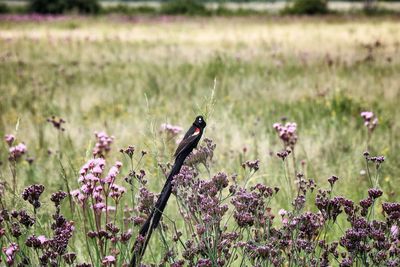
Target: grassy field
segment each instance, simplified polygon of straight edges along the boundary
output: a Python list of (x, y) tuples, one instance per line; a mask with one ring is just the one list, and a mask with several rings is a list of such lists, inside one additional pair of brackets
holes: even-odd
[[(95, 142), (94, 131), (104, 131), (116, 137), (107, 160), (109, 168), (116, 159), (123, 162), (119, 183), (124, 185), (123, 178), (129, 171), (128, 162), (118, 150), (129, 145), (148, 152), (140, 166), (146, 170), (150, 189), (155, 192), (159, 191), (165, 178), (157, 164), (171, 162), (176, 140), (159, 131), (161, 123), (170, 123), (187, 129), (197, 114), (205, 114), (208, 125), (204, 136), (213, 140), (217, 144), (210, 173), (222, 171), (239, 174), (239, 182), (243, 177), (242, 163), (247, 160), (260, 159), (260, 169), (250, 180), (250, 184), (261, 182), (271, 186), (286, 187), (281, 160), (274, 155), (283, 147), (272, 125), (284, 118), (298, 124), (297, 164), (308, 178), (314, 178), (320, 187), (328, 187), (327, 177), (334, 174), (340, 177), (334, 193), (357, 201), (366, 197), (369, 186), (365, 171), (363, 152), (367, 149), (367, 131), (359, 112), (370, 110), (378, 116), (379, 123), (372, 136), (369, 152), (373, 155), (385, 155), (379, 182), (384, 192), (383, 201), (395, 201), (399, 199), (400, 147), (400, 24), (397, 19), (387, 18), (372, 19), (300, 18), (193, 18), (171, 17), (102, 17), (96, 18), (62, 17), (35, 22), (19, 18), (3, 18), (0, 22), (0, 136), (15, 134), (18, 142), (25, 142), (28, 148), (28, 155), (35, 159), (31, 165), (26, 162), (17, 163), (18, 193), (31, 183), (42, 183), (45, 187), (42, 212), (53, 207), (48, 198), (57, 189), (65, 190), (65, 177), (73, 190), (78, 187), (78, 171), (89, 157)], [(8, 147), (3, 141), (0, 147), (0, 178), (10, 185), (12, 178), (7, 161)], [(45, 120), (53, 115), (66, 119), (65, 132), (59, 133)], [(153, 257), (148, 256), (147, 261), (159, 260), (162, 256), (160, 241), (156, 237), (153, 241)], [(276, 196), (270, 207), (275, 211), (288, 206), (284, 196)], [(167, 207), (168, 218), (179, 218), (174, 196)], [(83, 245), (82, 236), (78, 235), (70, 244), (72, 251)], [(79, 261), (89, 260), (83, 248), (77, 251)], [(74, 217), (66, 206), (62, 209), (69, 219)], [(25, 204), (20, 200), (15, 207), (20, 208)], [(201, 175), (208, 176), (207, 172), (201, 167)], [(177, 219), (178, 226), (183, 223), (181, 219)], [(335, 230), (332, 236), (341, 234)], [(311, 206), (305, 209), (316, 210)]]

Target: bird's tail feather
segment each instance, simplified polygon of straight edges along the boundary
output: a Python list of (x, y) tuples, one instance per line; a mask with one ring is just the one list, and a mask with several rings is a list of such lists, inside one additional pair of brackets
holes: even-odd
[(141, 228), (139, 232), (140, 236), (144, 237), (143, 245), (139, 245), (138, 241), (137, 239), (135, 243), (133, 249), (133, 256), (130, 265), (132, 267), (136, 267), (138, 263), (140, 263), (141, 258), (144, 254), (149, 240), (153, 231), (158, 225), (162, 215), (172, 191), (172, 183), (173, 177), (179, 173), (184, 161), (184, 159), (187, 157), (182, 155), (177, 157), (170, 173), (158, 199), (153, 210), (148, 218)]

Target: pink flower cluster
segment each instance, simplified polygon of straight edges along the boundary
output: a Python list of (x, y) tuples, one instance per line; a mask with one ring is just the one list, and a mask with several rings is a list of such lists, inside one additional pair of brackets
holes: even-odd
[(97, 140), (96, 143), (95, 147), (93, 150), (93, 155), (95, 156), (104, 157), (107, 152), (110, 151), (112, 142), (113, 142), (114, 138), (114, 136), (109, 136), (104, 132), (95, 132), (95, 136)]
[(3, 248), (3, 252), (5, 253), (7, 264), (10, 266), (12, 266), (14, 262), (15, 258), (15, 253), (19, 251), (19, 247), (16, 243), (12, 243), (9, 247)]
[(23, 143), (21, 143), (17, 145), (9, 148), (9, 160), (18, 160), (23, 155), (27, 152), (27, 148), (25, 144)]
[(77, 199), (77, 200), (83, 207), (91, 195), (94, 203), (93, 207), (96, 212), (104, 211), (108, 208), (104, 202), (104, 197), (109, 196), (117, 202), (126, 191), (124, 187), (114, 184), (116, 178), (119, 173), (122, 166), (122, 163), (118, 161), (111, 167), (107, 175), (103, 178), (106, 161), (102, 158), (96, 158), (90, 160), (84, 164), (80, 171), (80, 176), (78, 180), (82, 184), (81, 188), (71, 191), (70, 194)]
[(293, 122), (287, 122), (284, 126), (280, 123), (275, 123), (274, 122), (273, 127), (277, 132), (280, 138), (284, 143), (285, 147), (289, 147), (293, 149), (298, 139), (297, 132), (297, 124)]
[(171, 135), (174, 136), (176, 136), (183, 131), (183, 128), (179, 126), (172, 125), (170, 124), (164, 123), (162, 124), (161, 125), (161, 131)]
[(374, 113), (369, 111), (365, 111), (360, 113), (361, 116), (364, 120), (364, 124), (368, 129), (371, 133), (374, 130), (378, 123), (378, 119), (377, 118), (374, 114)]

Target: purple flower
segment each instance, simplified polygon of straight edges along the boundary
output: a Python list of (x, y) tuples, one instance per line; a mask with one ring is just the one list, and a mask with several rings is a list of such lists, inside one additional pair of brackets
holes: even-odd
[(399, 227), (396, 225), (392, 225), (390, 231), (392, 238), (393, 238), (397, 240), (399, 236)]
[(36, 238), (41, 242), (39, 243), (44, 244), (47, 240), (47, 238), (45, 236), (41, 235)]
[(334, 184), (335, 184), (338, 179), (338, 177), (333, 175), (329, 178), (328, 177), (328, 181), (332, 187)]
[(53, 117), (47, 119), (48, 122), (52, 124), (55, 129), (56, 127), (56, 129), (61, 131), (65, 131), (65, 128), (62, 127), (62, 123), (63, 125), (66, 121), (64, 119), (60, 118), (58, 120), (55, 116), (51, 116)]
[(189, 166), (195, 166), (200, 163), (205, 165), (207, 166), (210, 161), (212, 161), (214, 155), (214, 151), (216, 147), (216, 145), (212, 140), (208, 138), (204, 138), (203, 143), (202, 145), (197, 148), (197, 150), (193, 151), (188, 157), (185, 162)]
[(283, 217), (284, 216), (287, 214), (287, 211), (283, 209), (280, 209), (278, 213), (279, 215)]
[(350, 258), (344, 258), (341, 262), (339, 266), (342, 267), (352, 267), (353, 265), (353, 260)]
[(28, 237), (26, 241), (25, 242), (26, 246), (36, 248), (40, 248), (44, 242), (40, 242), (42, 241), (40, 240), (34, 235), (33, 235), (29, 237)]
[(388, 215), (390, 220), (396, 220), (400, 219), (400, 203), (392, 203), (386, 202), (382, 204), (383, 211)]
[(363, 111), (365, 112), (361, 112), (360, 116), (361, 114), (361, 116), (364, 120), (368, 120), (368, 121), (372, 119), (374, 116), (373, 112), (367, 111)]
[(107, 183), (110, 184), (114, 183), (116, 177), (119, 173), (122, 166), (122, 163), (118, 161), (117, 161), (114, 166), (112, 166), (108, 173), (108, 175), (102, 181), (103, 183)]
[(102, 262), (103, 266), (109, 266), (113, 265), (116, 261), (115, 257), (111, 255), (107, 256), (105, 256), (102, 260)]
[(52, 194), (50, 199), (53, 203), (54, 201), (55, 206), (59, 206), (61, 202), (67, 195), (68, 194), (62, 191), (58, 191), (58, 192)]
[(372, 132), (374, 130), (378, 123), (378, 119), (377, 118), (374, 114), (374, 113), (369, 111), (365, 111), (360, 113), (361, 116), (364, 120), (364, 124), (367, 128), (369, 132)]
[(113, 142), (114, 138), (113, 136), (109, 136), (104, 132), (95, 132), (96, 142), (95, 147), (93, 150), (93, 154), (94, 156), (103, 157), (111, 150), (111, 145)]
[(27, 152), (27, 148), (25, 144), (23, 143), (21, 143), (17, 145), (9, 148), (9, 160), (16, 161), (20, 158)]
[(99, 202), (101, 203), (97, 203), (93, 205), (94, 210), (98, 213), (102, 211), (104, 209), (105, 209), (106, 206), (105, 203)]
[(19, 222), (24, 225), (26, 226), (24, 227), (30, 227), (35, 224), (35, 219), (28, 215), (29, 214), (25, 212), (27, 211), (21, 210), (19, 213)]
[(154, 204), (154, 198), (155, 198), (154, 194), (143, 187), (142, 186), (139, 190), (139, 201), (138, 210), (146, 214), (150, 214)]
[(81, 193), (82, 192), (78, 189), (71, 191), (70, 194), (72, 196), (76, 199), (81, 206), (83, 206), (86, 201), (87, 197), (85, 194)]
[(377, 156), (375, 157), (371, 157), (367, 158), (368, 160), (373, 162), (377, 164), (378, 165), (382, 164), (385, 160), (385, 157), (383, 156)]
[(68, 254), (64, 254), (63, 257), (63, 258), (67, 264), (72, 265), (76, 258), (76, 254), (74, 253), (66, 253)]
[(223, 173), (224, 172), (220, 172), (212, 178), (212, 180), (217, 188), (218, 190), (222, 190), (222, 189), (227, 187), (229, 184), (228, 177), (227, 179), (227, 174)]
[(5, 253), (7, 264), (11, 266), (14, 263), (16, 252), (20, 251), (19, 250), (19, 246), (15, 243), (11, 243), (9, 247), (7, 247), (3, 248), (3, 252)]
[(374, 188), (372, 188), (368, 190), (368, 194), (371, 199), (375, 199), (379, 198), (383, 194), (382, 190)]
[(251, 161), (249, 160), (242, 164), (242, 167), (245, 168), (246, 168), (246, 167), (250, 169), (250, 171), (254, 171), (255, 172), (259, 170), (259, 163), (260, 161), (258, 159), (256, 160)]
[(183, 131), (182, 127), (169, 124), (165, 123), (163, 123), (160, 128), (162, 132), (166, 132), (168, 134), (172, 136), (176, 136)]
[(9, 145), (7, 146), (10, 146), (10, 148), (15, 140), (15, 136), (11, 134), (8, 134), (4, 136), (4, 138), (5, 142)]
[(40, 201), (39, 203), (39, 198), (41, 194), (42, 194), (44, 190), (44, 186), (40, 184), (34, 184), (24, 189), (23, 193), (22, 194), (23, 199), (28, 201), (33, 205), (35, 209), (39, 208), (41, 205)]
[(135, 151), (135, 147), (130, 145), (129, 144), (128, 148), (124, 149), (120, 149), (120, 152), (123, 153), (127, 154), (129, 158), (133, 159), (132, 158)]
[(291, 152), (291, 150), (287, 149), (286, 150), (278, 152), (277, 153), (276, 155), (283, 160), (287, 159), (285, 158), (288, 157)]
[(121, 235), (120, 239), (122, 243), (126, 243), (130, 240), (132, 236), (132, 232), (130, 228), (127, 232), (121, 234)]
[[(102, 173), (105, 167), (105, 160), (102, 158), (95, 158), (97, 159), (92, 159), (83, 165), (80, 171), (81, 179), (82, 177), (83, 181), (85, 180), (84, 177), (89, 174), (93, 174), (95, 173), (98, 175)], [(92, 170), (96, 169), (95, 170), (95, 171)]]
[(199, 259), (196, 265), (196, 267), (209, 267), (213, 266), (212, 263), (213, 262), (209, 259)]
[(285, 146), (285, 147), (289, 147), (293, 150), (294, 147), (297, 142), (298, 137), (297, 134), (297, 124), (293, 122), (287, 122), (284, 126), (280, 123), (275, 123), (274, 122), (273, 127), (277, 132), (279, 136), (279, 137), (283, 142)]
[(360, 201), (360, 206), (365, 209), (367, 209), (372, 206), (373, 202), (373, 200), (369, 197)]
[(117, 184), (112, 184), (110, 187), (111, 191), (110, 193), (110, 197), (112, 197), (116, 202), (120, 202), (119, 201), (122, 196), (126, 191), (126, 190), (123, 186), (115, 185)]

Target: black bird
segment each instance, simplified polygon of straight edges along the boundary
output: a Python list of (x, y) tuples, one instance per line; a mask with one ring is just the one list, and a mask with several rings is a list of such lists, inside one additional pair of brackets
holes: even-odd
[(133, 250), (133, 256), (130, 263), (130, 267), (134, 267), (139, 264), (147, 246), (149, 240), (153, 231), (158, 225), (172, 190), (172, 181), (174, 176), (178, 174), (186, 158), (198, 144), (202, 136), (206, 123), (202, 116), (197, 116), (192, 125), (186, 133), (183, 139), (178, 146), (174, 155), (175, 161), (171, 171), (163, 188), (152, 212), (140, 230), (139, 235), (144, 237), (144, 241), (140, 243), (136, 240)]

